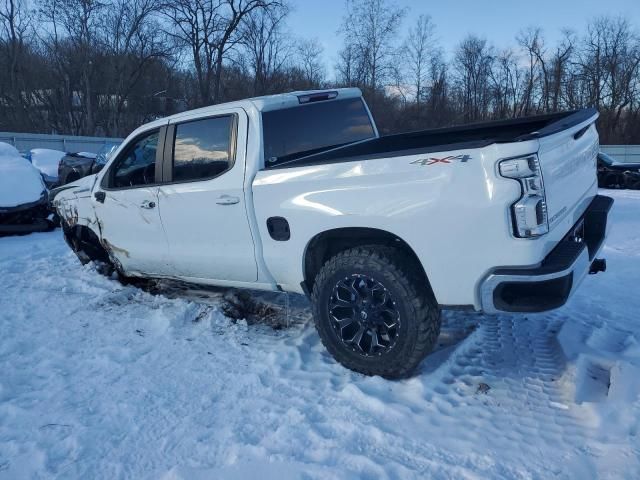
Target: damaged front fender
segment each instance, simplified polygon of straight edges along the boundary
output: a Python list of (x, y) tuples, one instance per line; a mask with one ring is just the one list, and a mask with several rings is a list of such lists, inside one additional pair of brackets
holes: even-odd
[(73, 227), (78, 224), (79, 216), (77, 206), (68, 202), (65, 202), (60, 204), (55, 208), (59, 216), (69, 227)]
[(120, 255), (126, 258), (130, 258), (129, 251), (123, 248), (118, 247), (109, 242), (106, 238), (102, 238), (101, 243), (104, 249), (107, 253), (111, 262), (112, 262), (116, 269), (119, 273), (124, 274), (124, 269), (121, 261), (118, 257)]

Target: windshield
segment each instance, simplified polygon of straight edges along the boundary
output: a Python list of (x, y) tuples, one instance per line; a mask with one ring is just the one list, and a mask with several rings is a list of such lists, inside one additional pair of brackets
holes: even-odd
[(280, 110), (269, 111), (262, 114), (264, 138), (264, 149), (265, 165), (272, 166), (297, 158), (339, 146), (375, 137), (375, 131), (365, 106), (361, 98), (348, 98), (350, 99), (318, 102)]

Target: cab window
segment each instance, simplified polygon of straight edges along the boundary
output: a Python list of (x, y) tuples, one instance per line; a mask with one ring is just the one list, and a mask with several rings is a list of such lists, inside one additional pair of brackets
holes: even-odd
[(369, 115), (361, 98), (350, 98), (342, 100), (334, 100), (307, 104), (289, 108), (265, 112), (262, 115), (264, 138), (264, 155), (267, 168), (301, 157), (344, 145), (375, 137), (375, 132)]
[(121, 188), (141, 186), (156, 183), (156, 156), (158, 148), (159, 135), (159, 131), (155, 130), (140, 137), (127, 147), (114, 164), (111, 171), (111, 188)]
[(193, 181), (215, 178), (231, 168), (233, 164), (232, 151), (232, 143), (234, 116), (225, 116), (203, 119), (177, 124), (175, 134), (173, 150), (172, 181), (176, 182)]

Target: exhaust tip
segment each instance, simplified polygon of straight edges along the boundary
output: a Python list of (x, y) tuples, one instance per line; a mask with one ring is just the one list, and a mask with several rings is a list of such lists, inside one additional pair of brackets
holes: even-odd
[(600, 272), (605, 272), (607, 267), (606, 260), (607, 259), (594, 259), (594, 260), (590, 266), (589, 273), (590, 274), (596, 274)]

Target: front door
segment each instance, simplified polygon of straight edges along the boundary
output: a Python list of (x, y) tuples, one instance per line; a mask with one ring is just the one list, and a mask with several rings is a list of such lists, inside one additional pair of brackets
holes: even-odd
[(127, 145), (110, 166), (102, 180), (100, 188), (94, 191), (92, 199), (98, 220), (103, 244), (112, 257), (126, 274), (162, 275), (168, 272), (168, 246), (158, 210), (158, 181), (160, 172), (155, 171), (161, 160), (161, 129), (156, 129), (142, 134)]
[(159, 208), (168, 241), (170, 259), (175, 275), (188, 278), (245, 282), (257, 281), (257, 267), (255, 259), (254, 244), (248, 220), (244, 194), (245, 154), (247, 123), (246, 113), (241, 109), (229, 109), (213, 117), (197, 118), (186, 116), (173, 121), (167, 129), (163, 170), (164, 174), (163, 183), (159, 188)]

